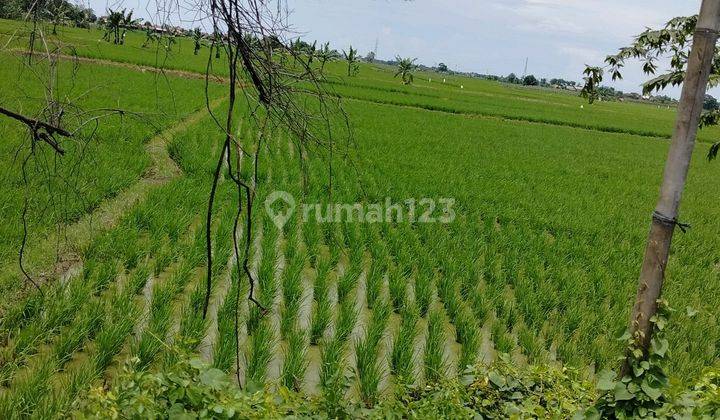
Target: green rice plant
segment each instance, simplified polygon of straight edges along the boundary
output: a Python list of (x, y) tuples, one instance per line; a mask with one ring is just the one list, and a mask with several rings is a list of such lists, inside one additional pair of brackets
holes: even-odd
[(355, 344), (356, 372), (358, 380), (358, 392), (363, 403), (367, 406), (372, 406), (378, 401), (379, 393), (379, 385), (384, 373), (384, 369), (380, 363), (379, 356), (381, 341), (385, 332), (392, 310), (389, 304), (383, 301), (379, 301), (373, 308), (371, 319), (363, 337), (356, 340)]
[[(198, 282), (195, 288), (191, 292), (187, 301), (183, 303), (180, 313), (180, 321), (179, 330), (174, 340), (175, 344), (181, 349), (188, 352), (194, 350), (205, 336), (208, 324), (208, 319), (203, 317), (203, 308), (205, 296), (205, 290), (204, 277), (198, 277)], [(165, 352), (165, 366), (170, 366), (176, 362), (177, 352)]]
[(354, 328), (358, 318), (359, 312), (354, 300), (348, 297), (344, 301), (339, 303), (339, 312), (336, 321), (335, 338), (344, 343), (350, 336)]
[(335, 227), (333, 223), (324, 223), (320, 225), (323, 241), (330, 249), (334, 248), (335, 243)]
[(460, 310), (455, 322), (456, 342), (462, 344), (461, 353), (458, 362), (459, 371), (463, 371), (467, 366), (472, 365), (474, 366), (477, 360), (481, 343), (481, 334), (475, 318), (471, 310), (463, 305)]
[(517, 335), (518, 343), (522, 351), (527, 357), (529, 362), (534, 364), (543, 362), (544, 354), (544, 347), (542, 341), (523, 323), (521, 323), (516, 326), (515, 330)]
[(122, 348), (122, 344), (126, 339), (132, 330), (139, 315), (140, 310), (137, 304), (125, 294), (118, 294), (110, 301), (106, 312), (107, 317), (103, 324), (103, 328), (96, 336), (94, 341), (95, 345), (91, 357), (96, 372), (102, 372), (109, 365), (113, 358)]
[[(8, 340), (14, 331), (18, 330), (26, 325), (42, 313), (44, 306), (43, 304), (44, 296), (39, 293), (32, 293), (32, 291), (26, 299), (22, 299), (7, 308), (0, 320), (0, 344), (6, 345)], [(55, 294), (55, 289), (48, 291), (46, 287), (45, 294)]]
[(154, 246), (158, 249), (155, 254), (153, 269), (153, 275), (156, 277), (160, 275), (175, 260), (175, 256), (174, 251), (169, 244), (169, 238), (162, 238), (164, 239)]
[(274, 301), (278, 291), (278, 286), (275, 277), (277, 266), (277, 261), (275, 247), (275, 242), (267, 239), (272, 237), (269, 235), (263, 235), (263, 254), (259, 269), (258, 278), (259, 295), (262, 302), (264, 304)]
[(325, 342), (321, 348), (321, 355), (320, 382), (322, 395), (332, 415), (334, 411), (341, 407), (348, 387), (348, 381), (345, 375), (346, 363), (346, 357), (345, 344), (340, 340), (336, 338)]
[(295, 228), (288, 230), (284, 229), (285, 233), (284, 240), (284, 255), (286, 261), (291, 261), (295, 258), (300, 249), (298, 241), (298, 230), (296, 225)]
[(107, 287), (112, 281), (116, 279), (118, 272), (118, 267), (115, 259), (110, 261), (104, 262), (94, 266), (94, 270), (89, 270), (90, 274), (89, 273), (90, 281), (93, 286), (93, 293), (97, 295), (107, 288)]
[(419, 316), (417, 311), (414, 307), (410, 307), (403, 310), (401, 324), (393, 340), (393, 346), (390, 359), (390, 371), (396, 378), (397, 383), (402, 384), (411, 384), (415, 381), (414, 373), (415, 357), (414, 353), (415, 349), (414, 343), (418, 333), (417, 326)]
[(329, 290), (330, 275), (333, 268), (328, 257), (322, 256), (318, 260), (317, 268), (315, 269), (316, 273), (313, 286), (313, 299), (317, 301), (327, 294)]
[(317, 275), (314, 282), (313, 295), (314, 302), (311, 317), (310, 344), (317, 345), (327, 329), (330, 325), (332, 316), (332, 307), (329, 295), (329, 273), (331, 269), (330, 260), (321, 257), (318, 262)]
[(369, 309), (373, 309), (376, 303), (380, 298), (382, 291), (383, 282), (385, 273), (385, 264), (379, 260), (373, 259), (370, 269), (366, 278), (366, 304)]
[(358, 282), (358, 279), (362, 272), (362, 261), (353, 260), (343, 275), (338, 278), (337, 285), (337, 289), (338, 301), (344, 301), (346, 298), (356, 286)]
[(364, 403), (366, 407), (371, 407), (377, 404), (379, 395), (379, 385), (384, 373), (378, 359), (379, 349), (379, 342), (374, 341), (368, 334), (363, 338), (358, 339), (355, 344), (356, 370), (356, 374), (358, 378), (358, 393), (362, 402)]
[(93, 363), (84, 363), (78, 368), (68, 372), (60, 381), (60, 385), (51, 390), (38, 404), (32, 416), (36, 418), (55, 418), (61, 413), (65, 413), (77, 397), (90, 386), (100, 373), (96, 371)]
[(340, 259), (343, 252), (343, 248), (338, 245), (339, 242), (331, 242), (327, 244), (329, 249), (330, 255), (330, 267), (336, 267)]
[[(103, 327), (96, 336), (94, 341), (95, 345), (90, 351), (86, 360), (70, 369), (60, 386), (42, 396), (33, 415), (37, 417), (54, 417), (68, 409), (70, 405), (81, 391), (85, 390), (102, 374), (112, 361), (113, 357), (122, 349), (122, 345), (130, 334), (140, 312), (138, 306), (126, 289), (121, 293), (115, 293), (103, 308), (106, 315), (102, 322)], [(51, 412), (52, 416), (44, 415)]]
[[(23, 366), (29, 356), (37, 352), (39, 346), (59, 333), (63, 327), (74, 322), (74, 328), (78, 328), (78, 333), (87, 330), (88, 334), (96, 329), (98, 319), (90, 314), (94, 310), (89, 306), (91, 302), (97, 303), (99, 293), (106, 288), (115, 277), (117, 266), (113, 261), (101, 264), (92, 264), (86, 269), (83, 277), (74, 279), (69, 282), (54, 289), (45, 298), (45, 309), (33, 321), (20, 330), (13, 340), (12, 345), (2, 350), (4, 362), (0, 368), (0, 383), (8, 384), (19, 367)], [(74, 337), (65, 335), (60, 340), (60, 358), (64, 360), (70, 355), (66, 352), (74, 351), (80, 344), (84, 335)]]
[(444, 317), (440, 309), (431, 310), (428, 321), (424, 357), (424, 370), (426, 383), (434, 383), (440, 381), (445, 377), (447, 367), (444, 354), (446, 335), (444, 323)]
[(131, 272), (128, 278), (127, 283), (125, 287), (128, 294), (135, 295), (141, 293), (150, 276), (150, 268), (149, 263), (145, 262), (140, 264), (139, 264), (137, 268)]
[(406, 300), (408, 279), (401, 270), (396, 268), (390, 271), (388, 279), (388, 287), (390, 299), (393, 309), (396, 313), (400, 313), (405, 307), (407, 303)]
[(319, 344), (329, 326), (330, 326), (332, 317), (332, 305), (328, 297), (321, 299), (321, 301), (315, 302), (311, 318), (311, 323), (310, 342), (313, 346)]
[(515, 347), (515, 342), (510, 334), (506, 331), (506, 325), (501, 321), (497, 320), (493, 324), (491, 328), (491, 337), (497, 351), (503, 353), (510, 354)]
[(437, 288), (437, 296), (440, 301), (443, 302), (449, 297), (447, 296), (455, 295), (456, 289), (456, 285), (455, 280), (446, 274), (445, 274), (438, 277), (436, 286)]
[(281, 338), (286, 339), (288, 335), (296, 326), (302, 298), (302, 275), (305, 264), (305, 254), (297, 254), (289, 263), (283, 274), (283, 285), (282, 289), (283, 299), (283, 309), (281, 317)]
[(101, 328), (104, 320), (104, 315), (97, 307), (98, 302), (92, 301), (86, 305), (87, 309), (82, 310), (75, 322), (66, 333), (60, 335), (53, 345), (53, 353), (59, 366), (64, 365), (71, 358), (73, 353), (80, 348), (85, 340), (91, 337), (94, 332)]
[(450, 291), (446, 292), (443, 302), (446, 312), (451, 323), (455, 324), (458, 319), (462, 304), (462, 300), (457, 289), (453, 289)]
[(470, 304), (477, 320), (481, 323), (483, 323), (487, 320), (490, 313), (492, 309), (491, 306), (491, 302), (487, 298), (486, 293), (484, 287), (478, 287), (475, 292), (474, 292), (470, 301)]
[(296, 391), (301, 391), (303, 379), (308, 366), (307, 353), (308, 344), (305, 332), (295, 328), (288, 336), (284, 360), (281, 373), (281, 383), (289, 389)]
[(415, 298), (415, 302), (418, 308), (419, 314), (424, 319), (427, 315), (431, 305), (433, 296), (433, 278), (429, 275), (421, 270), (416, 275), (414, 292)]
[(149, 366), (153, 361), (164, 345), (164, 340), (171, 324), (172, 308), (173, 298), (179, 294), (190, 279), (192, 274), (192, 268), (186, 260), (182, 260), (178, 265), (170, 277), (161, 285), (154, 290), (150, 306), (150, 318), (147, 325), (140, 338), (133, 345), (132, 353), (139, 359), (138, 368), (143, 369)]
[[(219, 311), (217, 316), (218, 328), (217, 335), (213, 351), (213, 367), (226, 372), (233, 368), (236, 356), (235, 339), (235, 319), (238, 301), (237, 300), (239, 283), (236, 270), (234, 270), (231, 279), (231, 286)], [(244, 291), (241, 288), (240, 292)]]
[(303, 224), (303, 231), (304, 241), (306, 246), (308, 258), (311, 266), (315, 267), (320, 248), (321, 234), (316, 223), (309, 221)]
[(246, 319), (246, 327), (248, 335), (253, 335), (257, 329), (264, 315), (263, 311), (255, 305), (251, 305), (249, 309), (247, 318)]
[(380, 343), (388, 324), (392, 311), (390, 304), (384, 299), (378, 302), (373, 308), (370, 323), (367, 332), (369, 339), (372, 343)]
[(26, 375), (13, 382), (12, 391), (6, 391), (0, 398), (0, 416), (3, 418), (11, 418), (30, 417), (33, 411), (38, 405), (42, 399), (51, 389), (51, 375), (53, 374), (55, 365), (51, 357), (46, 357), (38, 362), (39, 368), (34, 370), (31, 374)]
[[(114, 354), (118, 352), (133, 326), (138, 313), (134, 301), (130, 299), (127, 290), (120, 294), (115, 286), (108, 301), (98, 302), (96, 298), (87, 303), (77, 321), (60, 336), (52, 351), (44, 354), (23, 377), (15, 381), (8, 394), (8, 399), (0, 402), (0, 412), (4, 411), (2, 404), (9, 401), (26, 415), (36, 417), (43, 413), (54, 413), (53, 417), (75, 397), (67, 395), (70, 389), (61, 388), (53, 390), (51, 376), (65, 365), (75, 351), (99, 329), (95, 339), (95, 346), (90, 349), (88, 357), (79, 366), (91, 366), (94, 378), (103, 371)], [(112, 352), (103, 366), (95, 364), (97, 356), (107, 349)], [(112, 347), (104, 347), (108, 337), (112, 338)], [(117, 324), (125, 326), (121, 331), (117, 329)], [(71, 367), (71, 372), (81, 368)], [(84, 387), (90, 386), (88, 381)]]
[(246, 385), (253, 384), (261, 388), (266, 381), (268, 366), (272, 358), (275, 345), (275, 336), (272, 330), (269, 320), (263, 319), (259, 324), (253, 335), (249, 338), (250, 344), (246, 358)]

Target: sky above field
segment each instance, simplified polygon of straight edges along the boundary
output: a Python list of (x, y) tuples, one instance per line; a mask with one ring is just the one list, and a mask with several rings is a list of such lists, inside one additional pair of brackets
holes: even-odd
[[(417, 57), (419, 62), (431, 66), (443, 61), (453, 70), (504, 75), (511, 73), (523, 74), (527, 58), (527, 73), (546, 78), (558, 77), (579, 81), (585, 64), (601, 64), (604, 56), (631, 42), (633, 36), (647, 27), (656, 27), (675, 16), (696, 14), (700, 1), (654, 0), (612, 0), (596, 1), (560, 0), (287, 0), (292, 13), (290, 20), (299, 36), (308, 40), (328, 41), (339, 50), (351, 44), (363, 55), (377, 47), (378, 58), (390, 59), (396, 56)], [(100, 15), (107, 5), (133, 8), (139, 17), (149, 18), (155, 6), (148, 6), (148, 0), (89, 0), (90, 4)], [(630, 65), (625, 73), (625, 79), (611, 85), (626, 91), (639, 91), (643, 79), (639, 65)], [(665, 92), (677, 97), (680, 91), (676, 88)]]

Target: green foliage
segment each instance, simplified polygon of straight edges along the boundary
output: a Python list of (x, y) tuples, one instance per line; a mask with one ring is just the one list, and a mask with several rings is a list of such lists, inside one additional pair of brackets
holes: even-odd
[(354, 76), (358, 74), (359, 70), (359, 65), (357, 64), (358, 58), (359, 60), (358, 50), (354, 49), (351, 44), (348, 51), (343, 50), (343, 56), (347, 63), (347, 76)]
[(415, 347), (415, 339), (418, 333), (417, 326), (419, 316), (416, 309), (412, 307), (403, 311), (401, 324), (393, 340), (393, 345), (390, 357), (390, 370), (395, 376), (398, 383), (403, 384), (411, 384), (415, 382), (414, 372), (416, 363), (414, 355)]
[[(622, 79), (622, 70), (628, 60), (637, 59), (643, 61), (642, 70), (644, 74), (652, 77), (643, 84), (643, 94), (648, 95), (656, 91), (660, 91), (669, 86), (678, 86), (684, 81), (687, 64), (698, 15), (683, 17), (676, 17), (668, 21), (663, 28), (657, 29), (648, 28), (635, 37), (635, 41), (631, 45), (621, 48), (618, 53), (606, 57), (605, 62), (613, 80)], [(585, 85), (580, 94), (592, 104), (599, 96), (600, 84), (603, 79), (603, 71), (600, 67), (586, 66), (584, 73)], [(700, 121), (700, 128), (718, 124), (717, 102), (711, 95), (706, 95), (703, 105), (704, 112)], [(720, 62), (713, 60), (708, 86), (716, 86), (720, 81)], [(659, 75), (657, 61), (669, 59), (670, 69)], [(715, 158), (720, 147), (719, 143), (715, 143), (710, 148), (707, 156), (710, 161)], [(720, 50), (715, 46), (715, 57)]]
[(539, 85), (539, 81), (537, 79), (534, 75), (526, 75), (522, 80), (522, 84), (525, 86), (535, 86)]
[[(198, 358), (181, 357), (177, 364), (160, 373), (151, 373), (135, 368), (136, 360), (131, 360), (125, 365), (114, 389), (93, 388), (87, 396), (74, 405), (72, 415), (78, 418), (247, 418), (251, 416), (271, 418), (279, 417), (297, 405), (298, 398), (285, 390), (281, 390), (279, 394), (247, 393), (240, 390), (223, 371), (211, 367)], [(286, 396), (290, 399), (276, 406), (282, 396)]]
[[(395, 395), (368, 406), (358, 405), (342, 398), (331, 400), (327, 396), (307, 397), (280, 387), (276, 390), (243, 391), (236, 386), (225, 373), (208, 365), (199, 359), (182, 356), (176, 365), (163, 372), (153, 373), (135, 369), (133, 361), (128, 362), (111, 388), (94, 388), (74, 404), (71, 414), (77, 418), (176, 418), (180, 417), (203, 418), (281, 418), (289, 415), (302, 418), (308, 416), (323, 418), (339, 416), (355, 418), (470, 418), (569, 418), (591, 400), (594, 395), (592, 389), (587, 383), (575, 379), (573, 371), (563, 371), (548, 367), (517, 368), (504, 359), (492, 365), (474, 367), (465, 371), (461, 378), (419, 388), (415, 387), (399, 388)], [(706, 388), (718, 376), (706, 380)]]
[(402, 58), (397, 55), (396, 60), (398, 64), (398, 67), (395, 73), (395, 77), (400, 76), (402, 81), (404, 85), (409, 85), (413, 83), (414, 77), (413, 73), (417, 66), (415, 62), (418, 58)]
[(579, 379), (579, 373), (571, 369), (558, 369), (545, 365), (520, 368), (512, 364), (507, 355), (501, 357), (498, 361), (488, 366), (481, 366), (476, 369), (468, 369), (462, 374), (460, 381), (467, 386), (471, 407), (486, 418), (570, 418), (593, 401), (595, 395), (590, 384)]
[(582, 97), (587, 98), (588, 102), (591, 104), (598, 99), (599, 95), (598, 91), (600, 82), (602, 81), (603, 74), (603, 70), (599, 67), (595, 67), (587, 66), (582, 74), (586, 75), (583, 78), (585, 82), (580, 94)]
[(434, 309), (429, 316), (427, 325), (427, 335), (424, 356), (424, 369), (426, 382), (433, 383), (440, 381), (445, 376), (445, 372), (447, 367), (444, 353), (444, 349), (446, 337), (446, 333), (444, 327), (444, 318), (441, 311)]
[(669, 381), (663, 369), (664, 362), (669, 356), (669, 344), (664, 333), (671, 311), (665, 300), (659, 300), (657, 312), (650, 321), (653, 325), (653, 334), (650, 347), (646, 355), (639, 346), (640, 332), (636, 332), (636, 336), (632, 336), (630, 332), (626, 332), (618, 339), (625, 342), (627, 347), (626, 352), (627, 357), (624, 375), (619, 379), (614, 371), (606, 370), (599, 374), (597, 385), (597, 389), (604, 393), (594, 407), (588, 410), (588, 415), (598, 415), (605, 417), (627, 418), (632, 417), (653, 417), (663, 413), (668, 399), (666, 395), (669, 385)]

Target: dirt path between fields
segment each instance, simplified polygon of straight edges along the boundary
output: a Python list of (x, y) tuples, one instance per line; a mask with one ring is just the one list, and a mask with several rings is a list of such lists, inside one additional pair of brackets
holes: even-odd
[[(144, 147), (152, 162), (137, 182), (120, 191), (114, 196), (105, 200), (91, 213), (85, 215), (77, 222), (60, 229), (53, 230), (35, 246), (31, 247), (26, 255), (26, 261), (32, 261), (31, 271), (35, 280), (42, 284), (58, 279), (64, 279), (75, 274), (81, 273), (82, 261), (80, 255), (97, 235), (113, 228), (128, 211), (144, 200), (152, 190), (181, 175), (182, 171), (168, 154), (167, 147), (170, 139), (183, 132), (190, 126), (196, 123), (207, 114), (207, 109), (203, 107), (186, 116), (149, 140)], [(211, 108), (217, 108), (225, 98), (219, 98), (210, 103)], [(18, 267), (8, 263), (4, 270), (18, 271)]]

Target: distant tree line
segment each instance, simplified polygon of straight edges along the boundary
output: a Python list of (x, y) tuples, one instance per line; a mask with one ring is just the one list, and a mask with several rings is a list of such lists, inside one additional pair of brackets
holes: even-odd
[(46, 0), (42, 2), (39, 0), (2, 0), (0, 3), (0, 18), (11, 19), (23, 19), (28, 15), (29, 11), (36, 10), (39, 15), (38, 17), (53, 23), (54, 27), (63, 24), (70, 24), (79, 27), (88, 27), (98, 19), (93, 10), (84, 6), (71, 3), (66, 0)]

